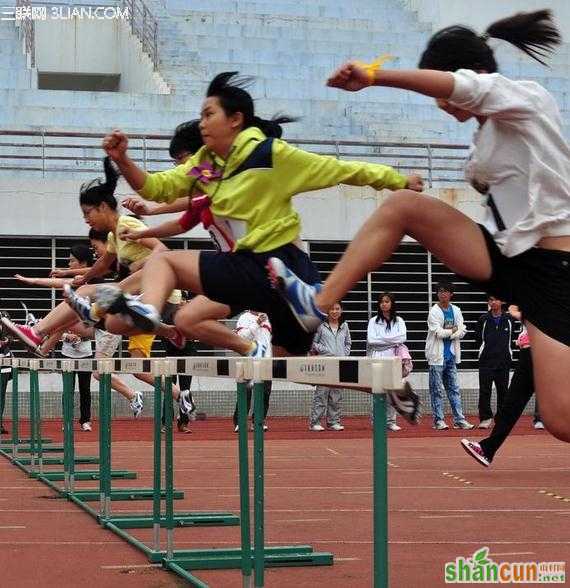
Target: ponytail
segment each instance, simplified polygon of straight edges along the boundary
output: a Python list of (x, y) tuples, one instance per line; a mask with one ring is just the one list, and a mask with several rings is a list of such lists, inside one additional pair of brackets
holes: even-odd
[(485, 32), (490, 37), (507, 41), (540, 63), (546, 65), (542, 58), (548, 56), (561, 41), (561, 36), (552, 19), (551, 11), (546, 9), (534, 12), (522, 12), (496, 22), (490, 25)]
[(97, 206), (106, 203), (112, 210), (116, 210), (118, 205), (117, 201), (114, 195), (120, 173), (108, 156), (103, 159), (103, 164), (105, 176), (105, 182), (99, 178), (83, 184), (80, 189), (80, 205)]
[(493, 51), (487, 42), (490, 37), (506, 41), (515, 46), (537, 61), (544, 65), (543, 57), (547, 56), (562, 41), (549, 9), (527, 13), (519, 13), (491, 24), (482, 36), (470, 28), (458, 25), (447, 27), (434, 34), (430, 40), (420, 59), (419, 68), (446, 71), (455, 71), (459, 69), (467, 69), (495, 73), (498, 69)]

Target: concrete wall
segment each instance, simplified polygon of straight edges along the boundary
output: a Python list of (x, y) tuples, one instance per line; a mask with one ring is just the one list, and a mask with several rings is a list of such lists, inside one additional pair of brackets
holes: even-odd
[[(78, 190), (81, 182), (69, 180), (55, 180), (22, 181), (6, 179), (0, 183), (0, 228), (0, 235), (73, 236), (84, 236), (87, 230), (82, 218), (78, 203)], [(298, 196), (293, 203), (301, 216), (303, 225), (302, 237), (307, 240), (349, 240), (353, 238), (357, 230), (376, 208), (383, 196), (369, 188), (358, 188), (347, 186), (339, 186)], [(463, 191), (432, 190), (432, 193), (453, 204), (477, 220), (481, 215), (480, 196), (469, 188)], [(119, 199), (132, 193), (122, 181), (116, 194)], [(189, 233), (189, 237), (208, 238), (207, 232), (198, 228)], [(162, 222), (169, 217), (147, 217), (148, 223), (152, 225)], [(322, 221), (326, 210), (326, 222)]]

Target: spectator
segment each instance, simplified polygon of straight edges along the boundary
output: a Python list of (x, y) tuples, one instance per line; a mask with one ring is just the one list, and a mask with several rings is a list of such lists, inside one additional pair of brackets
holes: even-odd
[(466, 335), (466, 329), (461, 311), (456, 305), (450, 304), (453, 296), (453, 287), (451, 283), (441, 281), (437, 286), (437, 294), (439, 302), (432, 307), (428, 316), (428, 332), (426, 340), (425, 352), (429, 367), (429, 387), (434, 424), (433, 428), (437, 430), (445, 430), (449, 428), (444, 419), (443, 406), (443, 389), (445, 388), (451, 407), (454, 421), (453, 428), (471, 430), (474, 426), (466, 420), (462, 412), (460, 391), (458, 381), (457, 365), (461, 362), (460, 339)]
[[(393, 357), (396, 353), (396, 349), (398, 345), (405, 343), (407, 336), (406, 324), (398, 314), (396, 301), (394, 295), (388, 291), (380, 294), (377, 304), (377, 314), (369, 320), (367, 331), (367, 356), (374, 358), (385, 357)], [(398, 431), (402, 428), (396, 424), (397, 413), (388, 395), (387, 398), (386, 410), (387, 416), (386, 427), (392, 431)]]
[[(333, 304), (325, 321), (319, 326), (314, 338), (311, 352), (316, 355), (330, 356), (334, 357), (341, 356), (349, 356), (351, 347), (351, 338), (348, 325), (342, 316), (342, 308), (339, 302)], [(341, 422), (341, 412), (342, 390), (323, 386), (316, 386), (310, 416), (309, 425), (310, 431), (323, 431), (324, 428), (319, 421), (326, 415), (326, 427), (337, 432), (345, 429)]]
[[(5, 405), (6, 391), (8, 383), (11, 378), (11, 368), (7, 367), (2, 367), (0, 370), (0, 434), (8, 434), (8, 432), (3, 425), (3, 417)], [(10, 350), (10, 340), (4, 331), (2, 323), (0, 321), (0, 358), (5, 358), (13, 356)], [(4, 313), (0, 313), (4, 316), (8, 316)]]
[(478, 406), (480, 423), (478, 428), (487, 429), (491, 427), (493, 420), (491, 405), (492, 386), (494, 382), (497, 394), (497, 413), (500, 408), (507, 393), (509, 381), (509, 373), (512, 361), (513, 319), (509, 313), (503, 311), (503, 301), (493, 296), (488, 296), (489, 311), (478, 318), (475, 335), (477, 346), (479, 350), (479, 402)]
[[(236, 333), (247, 340), (255, 342), (262, 347), (263, 353), (262, 357), (271, 357), (272, 353), (272, 329), (267, 314), (249, 310), (247, 310), (239, 316), (236, 327)], [(266, 420), (269, 406), (269, 402), (272, 386), (272, 381), (264, 381), (264, 413), (263, 430), (267, 432), (268, 428)], [(247, 408), (248, 414), (250, 409), (253, 386), (253, 381), (247, 382)], [(238, 417), (238, 404), (237, 401), (233, 417), (234, 428), (234, 432), (239, 432)], [(254, 414), (252, 412), (252, 422), (254, 418)]]
[[(93, 329), (78, 323), (74, 327), (74, 332), (67, 332), (62, 335), (62, 346), (61, 353), (64, 357), (72, 359), (83, 359), (92, 357), (93, 353), (92, 349), (91, 338), (93, 335)], [(75, 379), (77, 378), (79, 386), (80, 400), (80, 421), (81, 431), (92, 431), (91, 418), (91, 372), (75, 371), (73, 374), (73, 388), (75, 388)]]

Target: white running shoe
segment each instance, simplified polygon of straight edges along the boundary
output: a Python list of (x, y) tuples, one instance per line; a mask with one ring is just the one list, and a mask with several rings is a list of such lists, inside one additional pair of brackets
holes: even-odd
[(467, 439), (462, 439), (461, 444), (465, 451), (473, 458), (483, 466), (488, 467), (491, 465), (491, 460), (485, 455), (483, 450), (479, 443), (474, 441), (471, 441)]
[(395, 423), (390, 423), (388, 424), (387, 425), (387, 429), (394, 432), (400, 431), (402, 428)]
[(85, 432), (92, 431), (92, 426), (90, 422), (85, 422), (81, 424), (81, 430)]
[(318, 424), (311, 425), (309, 428), (310, 431), (319, 432), (324, 431), (325, 429), (321, 424), (317, 423)]
[(534, 429), (539, 430), (543, 430), (545, 429), (544, 425), (542, 421), (538, 420), (539, 421), (534, 422)]
[(135, 392), (135, 395), (131, 401), (130, 405), (133, 412), (134, 419), (139, 418), (139, 417), (142, 412), (143, 408), (143, 396), (142, 392), (138, 391), (139, 392)]
[(481, 420), (478, 426), (479, 429), (490, 429), (493, 423), (493, 419), (483, 419), (485, 420)]
[(327, 425), (327, 428), (330, 430), (338, 431), (342, 431), (344, 430), (344, 426), (343, 426), (339, 423), (335, 423), (331, 425)]

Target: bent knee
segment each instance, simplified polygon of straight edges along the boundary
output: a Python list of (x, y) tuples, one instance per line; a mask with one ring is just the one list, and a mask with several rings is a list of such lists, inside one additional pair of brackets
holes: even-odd
[(549, 418), (543, 416), (542, 418), (547, 430), (556, 438), (566, 443), (570, 443), (570, 420), (566, 419), (558, 418)]
[(124, 319), (117, 315), (107, 316), (105, 323), (105, 330), (110, 333), (122, 335), (127, 334), (132, 330), (132, 325), (128, 324)]

